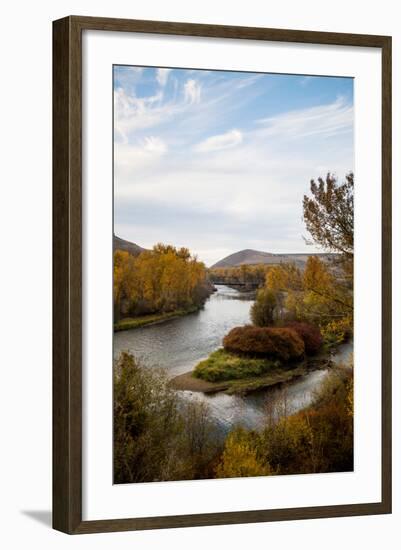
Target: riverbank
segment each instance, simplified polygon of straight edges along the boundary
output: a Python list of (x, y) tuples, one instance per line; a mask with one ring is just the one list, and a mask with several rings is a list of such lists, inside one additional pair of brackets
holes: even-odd
[(185, 391), (200, 392), (206, 394), (211, 394), (223, 392), (229, 395), (239, 394), (242, 395), (266, 389), (271, 389), (275, 387), (279, 387), (283, 384), (292, 382), (314, 371), (327, 369), (332, 367), (332, 361), (328, 358), (320, 358), (318, 359), (306, 359), (296, 365), (290, 369), (278, 366), (272, 369), (269, 373), (251, 377), (247, 377), (214, 382), (201, 379), (194, 376), (194, 371), (190, 371), (175, 377), (169, 382), (170, 387), (176, 390)]
[[(173, 320), (140, 327), (134, 330), (125, 330), (114, 333), (114, 357), (117, 361), (122, 351), (127, 351), (139, 359), (142, 365), (149, 368), (162, 367), (167, 372), (169, 380), (189, 371), (221, 346), (223, 338), (232, 327), (250, 324), (249, 312), (253, 301), (245, 294), (225, 286), (219, 286), (216, 292), (211, 295), (201, 310), (195, 314), (183, 316)], [(285, 394), (289, 412), (292, 413), (305, 408), (313, 401), (314, 394), (327, 374), (327, 369), (316, 370), (312, 368), (306, 375), (298, 377), (282, 387), (276, 386), (274, 390), (250, 391), (244, 394), (240, 392), (230, 395), (226, 389), (207, 386), (198, 387), (191, 391), (178, 392), (185, 401), (202, 401), (208, 406), (211, 416), (217, 423), (222, 432), (227, 433), (238, 423), (250, 429), (258, 429), (264, 422), (266, 395), (271, 391)], [(345, 363), (353, 347), (351, 342), (339, 346), (338, 352), (325, 353), (333, 362)], [(178, 389), (186, 389), (180, 380)], [(195, 379), (189, 378), (192, 387)], [(259, 379), (255, 383), (261, 384), (263, 380)]]
[(153, 314), (132, 318), (125, 318), (114, 324), (114, 332), (116, 332), (133, 329), (149, 325), (153, 325), (162, 323), (169, 320), (185, 316), (196, 312), (202, 309), (203, 305), (201, 306), (194, 307), (183, 310), (177, 310), (170, 312)]

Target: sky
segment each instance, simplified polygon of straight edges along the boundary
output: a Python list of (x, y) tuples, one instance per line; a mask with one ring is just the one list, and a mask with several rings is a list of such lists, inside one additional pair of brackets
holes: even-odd
[(353, 79), (349, 78), (122, 66), (114, 66), (114, 233), (147, 249), (160, 242), (187, 247), (209, 266), (231, 253), (248, 248), (274, 253), (317, 252), (317, 248), (306, 245), (304, 237), (308, 237), (302, 217), (302, 199), (309, 191), (311, 179), (334, 172), (341, 181), (354, 165), (353, 131)]

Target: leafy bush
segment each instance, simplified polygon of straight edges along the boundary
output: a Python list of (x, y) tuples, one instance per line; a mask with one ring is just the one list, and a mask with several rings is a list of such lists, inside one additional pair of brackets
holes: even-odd
[(309, 408), (289, 416), (283, 416), (277, 423), (267, 426), (263, 434), (265, 453), (265, 459), (275, 472), (282, 474), (351, 471), (353, 467), (353, 415), (350, 406), (353, 394), (353, 378), (352, 369), (339, 368), (330, 373), (315, 395), (314, 402)]
[(274, 292), (266, 288), (261, 288), (257, 293), (256, 299), (251, 309), (251, 318), (254, 325), (262, 327), (271, 325), (274, 321), (275, 310), (277, 305), (277, 300), (276, 296)]
[(242, 357), (229, 353), (223, 349), (219, 349), (211, 354), (208, 358), (197, 365), (194, 370), (194, 376), (211, 382), (215, 382), (228, 380), (239, 379), (250, 377), (259, 376), (268, 372), (280, 365), (279, 361), (274, 361), (264, 358), (248, 358)]
[(286, 326), (294, 330), (302, 339), (304, 343), (305, 348), (305, 352), (310, 355), (313, 355), (317, 353), (321, 347), (323, 342), (323, 339), (319, 328), (309, 323), (303, 322), (292, 321), (287, 323)]
[(248, 432), (242, 428), (235, 428), (227, 437), (223, 454), (219, 463), (216, 469), (216, 478), (223, 478), (244, 477), (265, 476), (271, 473), (269, 465), (259, 456), (255, 440), (258, 436), (252, 432)]
[(241, 355), (248, 355), (258, 357), (268, 357), (286, 361), (300, 358), (304, 353), (305, 349), (304, 342), (295, 330), (288, 328), (256, 327), (248, 325), (247, 326), (237, 327), (233, 329), (223, 338), (224, 350)]
[(352, 334), (352, 321), (350, 317), (345, 317), (330, 322), (322, 329), (322, 333), (325, 343), (330, 346), (335, 346), (340, 344), (347, 340)]
[(326, 380), (317, 394), (314, 403), (307, 409), (287, 417), (283, 417), (276, 423), (266, 427), (263, 433), (265, 460), (275, 472), (282, 474), (353, 471), (353, 416), (349, 406), (353, 391), (352, 380), (352, 370), (340, 372), (333, 371)]
[(114, 368), (114, 483), (148, 482), (155, 481), (210, 478), (214, 476), (215, 463), (221, 451), (219, 441), (216, 435), (217, 429), (211, 418), (205, 403), (183, 401), (173, 390), (169, 389), (165, 373), (156, 369), (142, 368), (130, 354), (123, 352)]

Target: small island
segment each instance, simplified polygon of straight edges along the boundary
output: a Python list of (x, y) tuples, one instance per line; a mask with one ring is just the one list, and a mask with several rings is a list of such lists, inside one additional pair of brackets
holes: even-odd
[[(170, 385), (173, 389), (207, 393), (225, 392), (229, 394), (237, 393), (244, 394), (254, 391), (270, 388), (292, 381), (314, 370), (329, 368), (332, 364), (319, 329), (309, 323), (293, 322), (285, 327), (261, 327), (249, 325), (232, 329), (223, 340), (224, 347), (213, 352), (207, 359), (200, 362), (194, 370), (177, 376), (171, 380)], [(253, 307), (253, 317), (256, 318), (256, 306)]]

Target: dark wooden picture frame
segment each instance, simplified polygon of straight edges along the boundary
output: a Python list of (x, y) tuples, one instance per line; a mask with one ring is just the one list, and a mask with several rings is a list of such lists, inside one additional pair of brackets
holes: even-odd
[[(53, 528), (71, 534), (260, 522), (391, 513), (391, 37), (381, 36), (226, 26), (71, 16), (53, 22)], [(82, 30), (96, 30), (206, 37), (210, 37), (379, 48), (382, 56), (382, 393), (382, 494), (380, 502), (266, 510), (244, 511), (187, 515), (82, 521), (82, 258), (81, 150), (82, 104), (81, 78), (82, 64)]]

